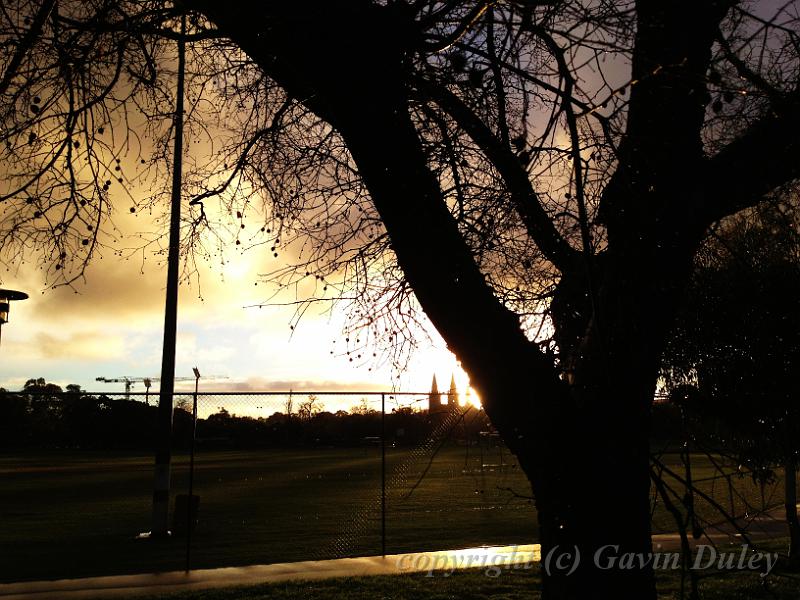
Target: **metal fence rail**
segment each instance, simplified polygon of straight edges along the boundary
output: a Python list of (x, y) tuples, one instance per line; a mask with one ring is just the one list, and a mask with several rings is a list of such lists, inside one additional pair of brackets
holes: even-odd
[[(0, 551), (11, 558), (0, 565), (0, 580), (17, 580), (184, 568), (189, 548), (192, 568), (336, 557), (487, 544), (527, 542), (535, 538), (536, 526), (526, 479), (490, 427), (483, 412), (474, 406), (461, 406), (444, 395), (429, 413), (429, 393), (399, 394), (368, 392), (284, 392), (260, 393), (198, 393), (195, 429), (193, 392), (175, 392), (172, 431), (172, 489), (173, 527), (180, 536), (161, 541), (133, 539), (149, 529), (156, 402), (154, 393), (95, 393), (43, 395), (7, 394), (0, 402), (24, 401), (28, 411), (0, 450), (0, 502), (7, 527), (0, 534)], [(200, 499), (196, 515), (191, 509), (193, 495)]]

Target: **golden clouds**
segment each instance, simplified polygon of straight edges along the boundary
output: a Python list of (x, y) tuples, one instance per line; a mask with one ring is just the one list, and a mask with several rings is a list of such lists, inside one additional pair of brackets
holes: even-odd
[(98, 361), (118, 359), (126, 355), (126, 346), (124, 337), (116, 333), (107, 333), (99, 331), (86, 331), (84, 332), (73, 332), (63, 336), (42, 332), (38, 332), (29, 343), (29, 352), (45, 359), (61, 359)]

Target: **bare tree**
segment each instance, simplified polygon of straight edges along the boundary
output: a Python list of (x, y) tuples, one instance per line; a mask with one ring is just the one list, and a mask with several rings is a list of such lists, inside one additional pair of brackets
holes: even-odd
[[(347, 350), (356, 361), (370, 344), (398, 341), (421, 308), (465, 366), (489, 416), (529, 477), (536, 500), (543, 552), (579, 551), (583, 558), (574, 575), (554, 565), (544, 578), (545, 597), (655, 598), (653, 569), (599, 570), (590, 558), (600, 546), (618, 545), (621, 552), (650, 552), (648, 423), (661, 351), (696, 252), (709, 227), (721, 218), (762, 201), (799, 175), (794, 142), (799, 138), (797, 5), (710, 0), (672, 2), (523, 0), (461, 2), (338, 0), (273, 3), (176, 2), (61, 1), (42, 24), (40, 3), (18, 2), (3, 14), (4, 63), (3, 153), (11, 169), (3, 198), (2, 250), (17, 258), (33, 243), (50, 249), (48, 269), (84, 264), (97, 237), (90, 237), (112, 208), (104, 179), (117, 145), (98, 143), (113, 114), (143, 113), (156, 140), (168, 139), (168, 91), (175, 18), (184, 9), (192, 14), (188, 128), (214, 141), (214, 152), (187, 173), (187, 243), (202, 248), (207, 203), (218, 198), (234, 223), (235, 245), (265, 245), (276, 255), (288, 246), (299, 248), (299, 262), (268, 277), (286, 288), (311, 281), (314, 299), (356, 299)], [(137, 130), (120, 116), (112, 123), (128, 136)], [(168, 158), (152, 151), (154, 169)]]
[(323, 406), (316, 395), (310, 394), (307, 399), (299, 404), (297, 413), (299, 418), (302, 420), (308, 420), (318, 415), (323, 410)]
[(286, 417), (291, 419), (294, 413), (294, 405), (292, 393), (290, 392), (286, 399), (284, 406), (285, 413)]

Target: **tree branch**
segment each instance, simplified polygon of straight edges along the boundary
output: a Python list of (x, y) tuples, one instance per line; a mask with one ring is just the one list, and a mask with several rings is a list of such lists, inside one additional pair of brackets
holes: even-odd
[(0, 95), (4, 94), (21, 65), (26, 54), (32, 49), (57, 1), (55, 0), (45, 0), (37, 12), (29, 29), (20, 41), (8, 66), (3, 74), (2, 80), (0, 80)]
[(699, 217), (706, 227), (721, 218), (757, 204), (763, 200), (765, 196), (778, 187), (800, 176), (800, 161), (797, 156), (800, 149), (800, 96), (794, 95), (792, 101), (773, 106), (773, 110), (752, 125), (747, 132), (709, 159), (704, 186), (705, 205), (701, 208)]
[(511, 195), (511, 199), (522, 220), (530, 236), (545, 256), (549, 260), (562, 272), (571, 266), (579, 256), (579, 252), (570, 246), (555, 228), (551, 217), (545, 211), (530, 181), (528, 174), (516, 154), (507, 146), (502, 143), (482, 120), (476, 116), (460, 98), (442, 86), (435, 85), (428, 81), (418, 80), (418, 87), (456, 122), (478, 145), (502, 176)]

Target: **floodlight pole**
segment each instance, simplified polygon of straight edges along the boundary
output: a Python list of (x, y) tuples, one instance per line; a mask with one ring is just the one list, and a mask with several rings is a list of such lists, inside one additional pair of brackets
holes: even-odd
[(381, 547), (382, 555), (385, 559), (386, 553), (386, 433), (385, 420), (386, 414), (385, 397), (385, 393), (381, 393), (381, 398)]
[(168, 265), (160, 388), (157, 420), (152, 523), (151, 537), (164, 537), (169, 535), (170, 465), (176, 341), (178, 288), (180, 249), (180, 232), (182, 173), (185, 60), (185, 44), (186, 18), (184, 14), (181, 19), (181, 29), (178, 41), (178, 74), (176, 90), (176, 105), (174, 117), (174, 145), (168, 259)]

